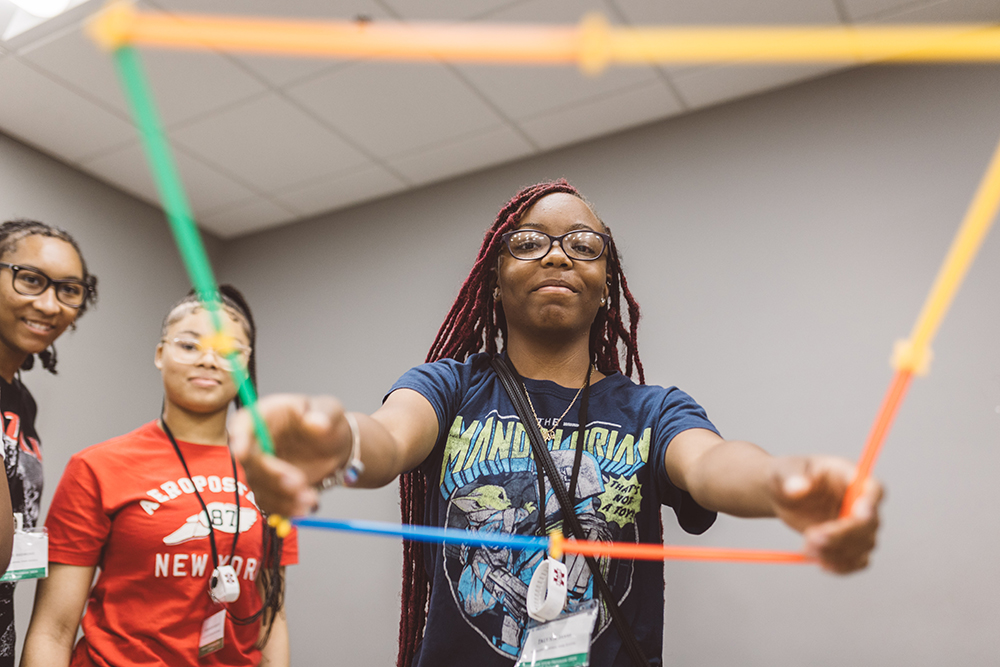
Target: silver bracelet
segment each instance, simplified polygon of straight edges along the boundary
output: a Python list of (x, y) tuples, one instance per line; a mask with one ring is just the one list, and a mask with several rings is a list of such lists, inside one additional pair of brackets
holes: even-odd
[(322, 480), (318, 485), (321, 490), (325, 490), (335, 486), (353, 486), (364, 471), (364, 465), (360, 458), (360, 430), (355, 417), (352, 413), (345, 412), (344, 416), (351, 430), (352, 442), (351, 456), (346, 465)]

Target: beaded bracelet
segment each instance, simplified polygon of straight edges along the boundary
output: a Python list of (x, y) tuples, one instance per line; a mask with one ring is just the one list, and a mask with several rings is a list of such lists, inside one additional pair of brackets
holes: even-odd
[(322, 480), (318, 485), (321, 490), (325, 490), (335, 486), (353, 486), (364, 471), (364, 465), (360, 458), (360, 430), (355, 417), (352, 413), (344, 412), (344, 416), (351, 430), (352, 442), (352, 449), (350, 458), (345, 466)]

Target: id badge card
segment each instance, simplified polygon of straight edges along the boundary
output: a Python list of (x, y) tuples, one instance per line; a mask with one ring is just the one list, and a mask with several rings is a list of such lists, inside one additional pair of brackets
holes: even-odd
[(524, 645), (515, 667), (589, 667), (591, 637), (598, 613), (598, 603), (594, 600), (590, 600), (577, 607), (575, 611), (563, 614), (554, 620), (530, 625)]
[(11, 559), (6, 573), (0, 577), (0, 581), (8, 582), (29, 579), (45, 578), (48, 574), (48, 537), (45, 526), (27, 530), (21, 529), (22, 523), (20, 514), (15, 514), (15, 532), (13, 536)]
[(222, 649), (224, 644), (226, 609), (221, 610), (205, 619), (202, 625), (201, 633), (199, 643), (198, 655), (199, 659)]

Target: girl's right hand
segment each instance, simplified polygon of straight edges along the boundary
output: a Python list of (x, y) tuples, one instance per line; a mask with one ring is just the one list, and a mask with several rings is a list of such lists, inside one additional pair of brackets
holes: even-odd
[(258, 442), (253, 417), (247, 409), (239, 410), (230, 427), (230, 446), (233, 453), (243, 466), (259, 507), (265, 512), (288, 517), (305, 515), (314, 509), (318, 502), (317, 484), (345, 465), (350, 455), (351, 432), (340, 403), (334, 397), (280, 394), (266, 397), (257, 402), (257, 407), (271, 435), (275, 449), (274, 456), (264, 455)]

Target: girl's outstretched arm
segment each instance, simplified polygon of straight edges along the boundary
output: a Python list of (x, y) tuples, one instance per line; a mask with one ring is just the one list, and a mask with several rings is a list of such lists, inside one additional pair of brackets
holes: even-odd
[[(352, 454), (354, 434), (340, 402), (331, 397), (296, 395), (272, 395), (259, 400), (257, 406), (274, 442), (275, 456), (265, 456), (257, 445), (252, 417), (246, 409), (239, 412), (229, 428), (231, 449), (243, 466), (258, 503), (265, 511), (286, 516), (298, 516), (308, 513), (318, 502), (317, 484), (347, 466)], [(363, 464), (363, 472), (354, 486), (369, 488), (384, 486), (401, 474), (418, 466), (433, 449), (439, 430), (437, 415), (427, 399), (412, 389), (397, 389), (372, 416), (351, 412), (357, 427), (359, 457)]]
[(666, 449), (665, 462), (667, 474), (678, 487), (688, 491), (697, 502), (705, 508), (743, 517), (776, 516), (805, 536), (805, 555), (817, 558), (825, 569), (838, 573), (849, 573), (867, 566), (879, 526), (878, 510), (883, 494), (881, 484), (870, 478), (848, 516), (840, 518), (839, 513), (844, 494), (854, 476), (855, 468), (851, 462), (840, 458), (820, 456), (800, 457), (773, 457), (752, 443), (741, 441), (728, 441), (706, 429), (691, 429), (677, 435)]

